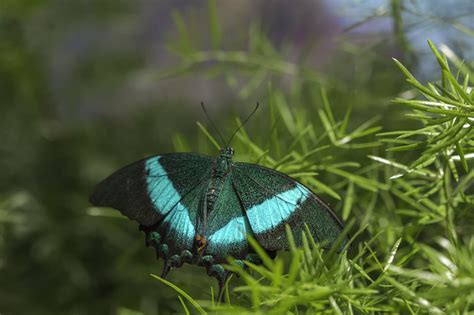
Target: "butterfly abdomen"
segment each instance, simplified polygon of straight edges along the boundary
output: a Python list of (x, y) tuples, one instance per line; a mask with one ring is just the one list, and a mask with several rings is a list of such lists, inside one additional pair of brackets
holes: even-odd
[(206, 211), (208, 215), (214, 209), (215, 205), (216, 202), (221, 192), (225, 182), (225, 178), (212, 178), (209, 182), (208, 187), (206, 193)]
[(209, 212), (214, 206), (214, 205), (219, 193), (219, 191), (217, 188), (213, 187), (209, 189), (206, 195), (206, 211)]

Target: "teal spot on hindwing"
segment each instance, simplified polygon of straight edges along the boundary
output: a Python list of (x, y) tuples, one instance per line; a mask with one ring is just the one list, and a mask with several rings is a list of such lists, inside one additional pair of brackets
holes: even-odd
[(146, 179), (148, 194), (151, 201), (156, 211), (165, 216), (164, 221), (163, 222), (168, 224), (171, 230), (177, 234), (184, 237), (189, 240), (194, 238), (195, 234), (195, 228), (189, 217), (189, 211), (181, 202), (182, 197), (174, 187), (172, 182), (167, 175), (166, 171), (159, 162), (160, 156), (148, 159), (145, 163), (145, 168), (147, 175)]
[(246, 239), (247, 230), (249, 229), (247, 225), (246, 221), (244, 217), (238, 217), (231, 220), (223, 227), (212, 234), (209, 238), (210, 246), (215, 243), (216, 244), (228, 244), (240, 242)]
[(293, 188), (278, 194), (269, 199), (268, 199), (261, 203), (253, 206), (246, 211), (247, 218), (251, 222), (254, 233), (261, 233), (273, 228), (280, 224), (288, 218), (299, 206), (303, 202), (308, 198), (311, 194), (307, 188), (302, 185), (298, 184)]

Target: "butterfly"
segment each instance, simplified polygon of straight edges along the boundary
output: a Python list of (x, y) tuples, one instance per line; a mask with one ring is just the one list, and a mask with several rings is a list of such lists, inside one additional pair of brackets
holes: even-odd
[(256, 164), (233, 161), (234, 149), (225, 146), (216, 157), (192, 153), (171, 153), (149, 157), (131, 164), (117, 171), (98, 184), (90, 199), (92, 205), (116, 208), (130, 219), (138, 222), (146, 237), (146, 246), (154, 246), (158, 258), (164, 258), (164, 266), (161, 277), (165, 277), (172, 268), (181, 267), (185, 262), (205, 267), (209, 276), (217, 277), (220, 293), (230, 272), (222, 266), (232, 256), (236, 263), (243, 266), (243, 260), (259, 263), (259, 258), (247, 241), (248, 236), (253, 237), (264, 250), (273, 258), (277, 251), (289, 248), (285, 226), (289, 224), (297, 244), (301, 244), (301, 234), (308, 228), (315, 240), (331, 246), (342, 232), (343, 225), (328, 205), (307, 187), (294, 179), (278, 171)]

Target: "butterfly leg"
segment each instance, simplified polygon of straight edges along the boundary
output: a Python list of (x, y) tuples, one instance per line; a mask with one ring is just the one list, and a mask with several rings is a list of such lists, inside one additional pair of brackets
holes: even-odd
[(218, 295), (217, 295), (220, 301), (223, 302), (224, 300), (224, 294), (223, 294), (225, 286), (226, 281), (231, 273), (229, 271), (224, 269), (224, 267), (220, 264), (211, 264), (213, 265), (206, 266), (207, 272), (209, 276), (214, 277), (217, 279), (218, 283)]
[(171, 266), (168, 261), (165, 261), (164, 266), (162, 272), (160, 276), (162, 278), (166, 278), (166, 277), (171, 269)]
[(218, 283), (218, 297), (220, 302), (225, 302), (225, 298), (224, 294), (225, 284), (231, 273), (228, 271), (227, 270), (223, 278), (222, 279), (218, 278), (217, 277)]
[(215, 277), (218, 281), (218, 296), (222, 303), (224, 301), (223, 288), (224, 290), (226, 280), (230, 274), (230, 272), (224, 269), (224, 267), (220, 264), (214, 264), (215, 258), (211, 255), (205, 255), (198, 258), (196, 264), (200, 266), (204, 266), (206, 268), (208, 276)]

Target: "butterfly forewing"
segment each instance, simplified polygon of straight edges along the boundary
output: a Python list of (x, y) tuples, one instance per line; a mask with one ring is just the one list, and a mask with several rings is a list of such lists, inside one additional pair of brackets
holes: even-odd
[(233, 181), (245, 210), (248, 221), (258, 243), (265, 249), (271, 251), (288, 249), (289, 245), (286, 237), (285, 224), (289, 225), (294, 235), (297, 244), (301, 244), (301, 236), (307, 225), (314, 239), (329, 245), (335, 241), (342, 231), (342, 225), (330, 208), (305, 186), (286, 175), (271, 169), (254, 164), (244, 163), (235, 163), (233, 174)]
[(195, 225), (197, 212), (200, 206), (201, 197), (205, 192), (206, 183), (210, 179), (212, 158), (203, 155), (183, 153), (175, 153), (151, 157), (129, 165), (114, 173), (99, 184), (91, 197), (92, 204), (99, 206), (106, 206), (118, 209), (126, 216), (138, 222), (143, 226), (148, 227), (157, 225), (156, 229), (160, 232), (163, 242), (169, 243), (171, 252), (178, 252), (187, 249), (191, 249), (195, 231)]

